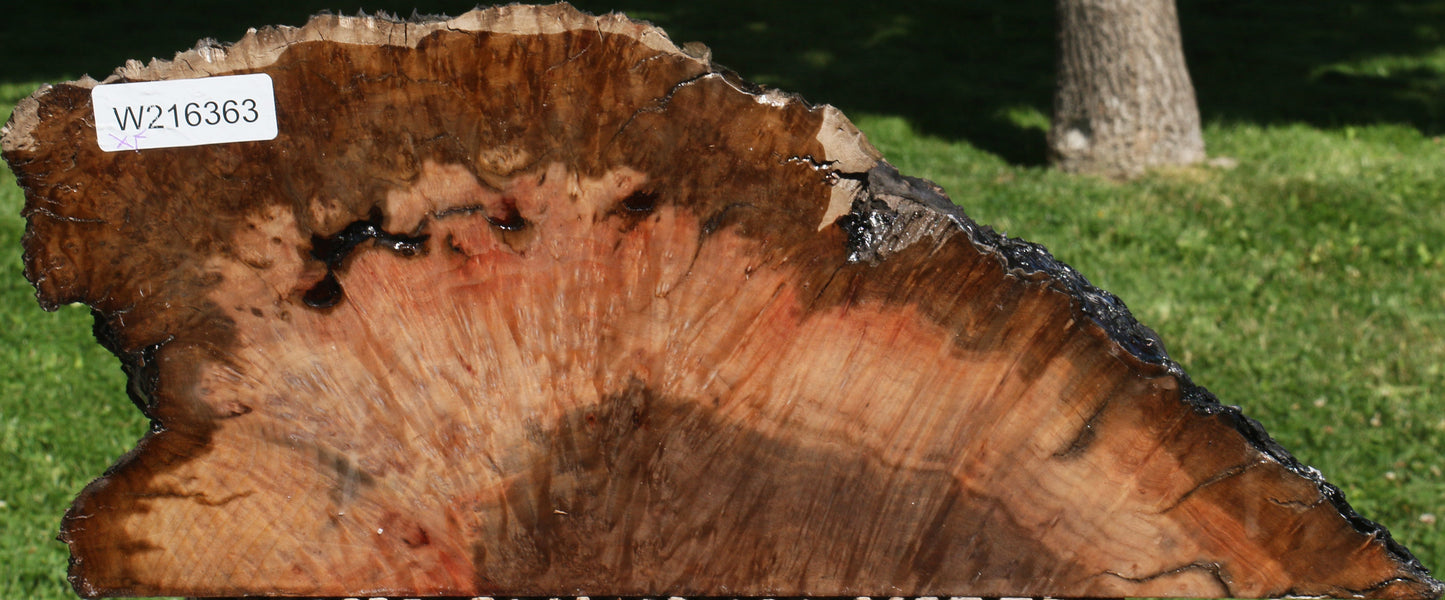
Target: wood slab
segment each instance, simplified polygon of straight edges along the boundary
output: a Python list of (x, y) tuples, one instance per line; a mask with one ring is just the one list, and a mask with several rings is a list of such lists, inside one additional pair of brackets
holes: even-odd
[(302, 28), (261, 28), (230, 47), (204, 45), (168, 61), (126, 64), (107, 83), (266, 73), (274, 82), (279, 134), (274, 140), (117, 152), (98, 148), (89, 79), (47, 87), (20, 103), (3, 137), (4, 155), (26, 192), (25, 270), (46, 309), (78, 301), (95, 309), (97, 338), (123, 361), (134, 402), (154, 421), (151, 433), (75, 499), (60, 534), (72, 551), (71, 579), (81, 596), (1170, 596), (1439, 598), (1443, 587), (1382, 527), (1355, 514), (1338, 491), (1272, 441), (1257, 424), (1192, 382), (1121, 303), (1041, 248), (976, 225), (933, 184), (898, 174), (838, 110), (746, 83), (644, 23), (556, 6), (481, 9), (447, 21), (320, 16)]

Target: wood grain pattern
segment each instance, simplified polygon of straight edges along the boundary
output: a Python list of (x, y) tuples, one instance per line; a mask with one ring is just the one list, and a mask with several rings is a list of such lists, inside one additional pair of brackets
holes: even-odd
[(752, 86), (673, 46), (659, 30), (618, 16), (592, 17), (558, 6), (489, 8), (442, 23), (320, 16), (302, 29), (261, 29), (230, 48), (201, 48), (167, 62), (121, 68), (115, 82), (262, 72), (274, 78), (281, 136), (272, 141), (103, 154), (95, 144), (88, 80), (48, 87), (20, 105), (4, 136), (4, 154), (27, 193), (26, 272), (46, 308), (79, 301), (95, 308), (97, 338), (120, 357), (154, 431), (77, 498), (62, 527), (81, 595), (294, 596), (556, 595), (813, 596), (1303, 596), (1439, 598), (1442, 587), (1382, 528), (1355, 515), (1335, 489), (1272, 442), (1257, 425), (1193, 384), (1119, 302), (1037, 247), (976, 226), (933, 185), (897, 174), (837, 110)]

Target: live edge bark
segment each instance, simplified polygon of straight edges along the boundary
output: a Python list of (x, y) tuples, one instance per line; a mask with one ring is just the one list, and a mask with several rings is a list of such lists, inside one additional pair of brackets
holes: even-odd
[(977, 226), (933, 184), (897, 173), (837, 110), (750, 85), (673, 45), (660, 30), (619, 16), (591, 17), (562, 6), (489, 8), (446, 21), (399, 22), (371, 17), (319, 17), (303, 28), (260, 29), (229, 48), (204, 47), (165, 62), (123, 67), (109, 82), (266, 72), (274, 79), (280, 135), (273, 141), (102, 153), (90, 119), (92, 79), (55, 85), (21, 102), (3, 138), (4, 152), (27, 196), (26, 272), (46, 308), (82, 301), (95, 309), (97, 336), (125, 365), (133, 398), (156, 425), (135, 449), (80, 494), (62, 524), (77, 592), (88, 595), (288, 596), (1306, 596), (1438, 598), (1442, 587), (1381, 527), (1354, 514), (1336, 489), (1293, 458), (1251, 421), (1195, 386), (1121, 303), (1037, 246)]

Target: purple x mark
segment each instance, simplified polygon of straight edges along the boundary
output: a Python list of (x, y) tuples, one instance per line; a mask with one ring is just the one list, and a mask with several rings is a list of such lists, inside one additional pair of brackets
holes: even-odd
[(128, 147), (135, 150), (139, 150), (138, 141), (144, 138), (144, 131), (130, 136), (117, 136), (113, 134), (108, 134), (116, 143), (116, 150), (124, 149)]

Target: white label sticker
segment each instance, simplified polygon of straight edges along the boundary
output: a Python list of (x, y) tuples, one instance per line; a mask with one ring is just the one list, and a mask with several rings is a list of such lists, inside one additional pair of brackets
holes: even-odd
[(93, 89), (92, 98), (98, 145), (107, 152), (204, 145), (246, 141), (274, 140), (278, 131), (272, 80), (266, 73), (191, 79), (98, 85)]

